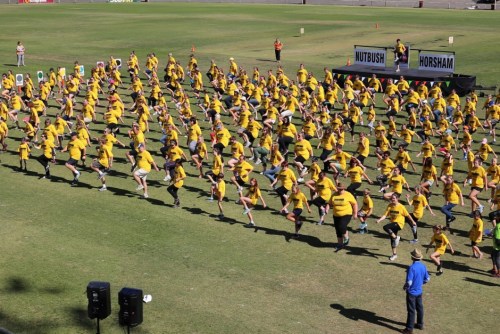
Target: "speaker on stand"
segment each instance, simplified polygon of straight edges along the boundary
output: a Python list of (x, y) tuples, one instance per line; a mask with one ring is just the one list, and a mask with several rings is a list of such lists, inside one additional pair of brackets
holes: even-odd
[(108, 317), (111, 313), (110, 283), (108, 282), (90, 281), (87, 287), (88, 309), (88, 317), (91, 319), (97, 319), (97, 334), (100, 334), (100, 326), (99, 321), (104, 319)]
[(127, 333), (130, 333), (130, 328), (135, 327), (139, 325), (143, 322), (143, 291), (139, 289), (129, 288), (125, 287), (120, 290), (118, 297), (118, 301), (120, 306), (119, 315), (119, 324), (122, 326), (127, 326)]

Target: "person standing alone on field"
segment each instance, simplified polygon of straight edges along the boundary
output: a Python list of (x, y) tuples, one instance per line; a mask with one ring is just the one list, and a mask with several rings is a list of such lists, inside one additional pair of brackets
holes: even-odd
[(281, 51), (283, 47), (283, 43), (277, 38), (274, 43), (275, 55), (276, 60), (279, 64), (280, 63), (281, 57)]
[(24, 60), (25, 48), (21, 41), (19, 41), (18, 40), (16, 49), (17, 61), (17, 66), (25, 66)]
[(394, 60), (396, 67), (396, 72), (400, 72), (400, 67), (399, 65), (402, 60), (403, 62), (403, 59), (405, 55), (406, 48), (404, 44), (402, 43), (400, 39), (398, 39), (396, 40), (396, 44), (394, 47)]
[[(422, 256), (421, 252), (417, 249), (415, 249), (410, 253), (414, 263), (407, 269), (406, 281), (403, 288), (406, 292), (407, 317), (406, 328), (401, 332), (407, 334), (412, 334), (414, 328), (423, 330), (424, 324), (423, 322), (424, 314), (423, 302), (422, 297), (423, 291), (422, 287), (430, 280), (430, 276), (425, 265), (421, 262)], [(416, 324), (415, 321), (415, 315), (416, 317)]]

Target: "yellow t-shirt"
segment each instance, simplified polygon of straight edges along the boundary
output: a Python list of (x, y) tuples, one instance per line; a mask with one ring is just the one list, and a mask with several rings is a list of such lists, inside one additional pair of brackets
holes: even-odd
[(357, 204), (355, 198), (350, 192), (345, 191), (341, 194), (335, 194), (331, 196), (329, 203), (332, 208), (333, 214), (334, 217), (338, 217), (345, 216), (353, 214), (353, 205)]
[(482, 188), (485, 186), (484, 181), (484, 177), (486, 176), (486, 172), (484, 168), (481, 166), (477, 166), (479, 167), (473, 167), (470, 172), (469, 175), (472, 180), (472, 182), (471, 186), (474, 187)]
[(394, 205), (393, 203), (389, 204), (384, 215), (384, 216), (388, 217), (391, 222), (393, 223), (397, 223), (401, 230), (402, 229), (403, 229), (405, 222), (405, 217), (409, 216), (407, 209), (400, 203)]
[(68, 142), (68, 143), (66, 148), (69, 153), (71, 159), (77, 160), (77, 161), (81, 159), (81, 155), (82, 151), (86, 146), (84, 142), (79, 139), (75, 139)]
[(318, 195), (326, 201), (328, 201), (331, 197), (332, 193), (337, 190), (332, 180), (326, 177), (325, 177), (321, 180), (317, 180), (315, 184), (315, 188)]
[(417, 220), (423, 217), (424, 209), (428, 204), (426, 197), (424, 195), (420, 194), (421, 195), (415, 195), (412, 200), (412, 204), (414, 209), (413, 214)]
[(441, 234), (434, 234), (431, 239), (432, 240), (430, 241), (435, 243), (435, 252), (437, 252), (442, 255), (445, 253), (447, 245), (449, 244), (449, 240), (448, 239), (444, 233), (439, 233)]

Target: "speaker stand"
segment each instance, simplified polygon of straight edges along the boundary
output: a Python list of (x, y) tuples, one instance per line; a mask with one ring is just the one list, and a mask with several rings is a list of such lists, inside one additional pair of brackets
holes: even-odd
[(97, 333), (95, 334), (100, 334), (100, 327), (99, 318), (97, 318)]

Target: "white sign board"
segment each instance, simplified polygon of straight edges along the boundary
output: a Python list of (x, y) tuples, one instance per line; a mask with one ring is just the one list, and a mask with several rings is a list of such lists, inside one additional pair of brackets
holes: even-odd
[(39, 70), (38, 72), (37, 70), (37, 78), (39, 84), (43, 79), (44, 77), (43, 71)]
[(16, 86), (23, 86), (24, 84), (24, 79), (23, 74), (16, 74), (15, 77), (16, 82)]
[(379, 49), (355, 48), (354, 51), (354, 63), (356, 64), (373, 66), (378, 67), (385, 67), (386, 63), (386, 51)]
[(437, 54), (423, 53), (423, 52), (419, 54), (419, 70), (438, 71), (445, 72), (454, 73), (455, 63), (455, 56), (452, 54)]
[(85, 73), (84, 65), (80, 65), (79, 69), (79, 73), (82, 77), (86, 74)]

